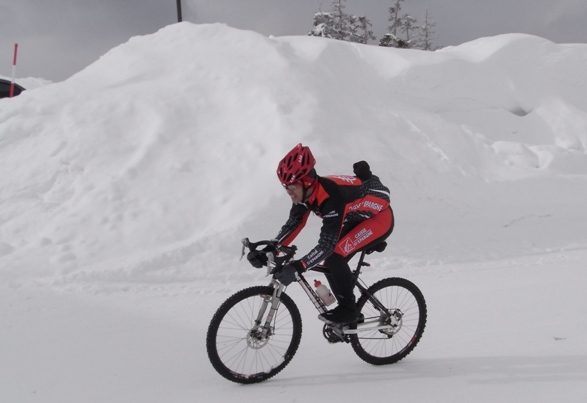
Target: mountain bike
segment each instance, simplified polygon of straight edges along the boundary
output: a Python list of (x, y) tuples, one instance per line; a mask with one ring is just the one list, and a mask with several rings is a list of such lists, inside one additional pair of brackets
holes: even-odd
[[(243, 384), (262, 382), (274, 376), (284, 369), (293, 358), (300, 344), (302, 333), (302, 319), (298, 308), (291, 297), (284, 292), (287, 287), (272, 276), (294, 257), (297, 247), (292, 246), (277, 246), (277, 252), (267, 252), (267, 275), (272, 277), (269, 285), (246, 288), (233, 294), (218, 308), (209, 324), (206, 341), (207, 352), (212, 365), (220, 375), (231, 381)], [(343, 324), (326, 323), (323, 328), (323, 335), (329, 343), (349, 343), (357, 355), (366, 362), (375, 365), (393, 364), (407, 356), (418, 344), (426, 327), (427, 307), (423, 294), (414, 283), (402, 278), (395, 277), (382, 279), (368, 287), (360, 278), (361, 268), (370, 266), (365, 260), (365, 255), (384, 250), (387, 243), (383, 242), (361, 252), (353, 275), (355, 279), (355, 290), (360, 293), (357, 303), (359, 318), (355, 323)], [(320, 314), (326, 312), (328, 308), (301, 272), (295, 278)], [(247, 248), (252, 251), (261, 246), (270, 245), (272, 241), (251, 242), (246, 237), (243, 242), (241, 260)], [(327, 274), (328, 268), (320, 265), (308, 270)]]

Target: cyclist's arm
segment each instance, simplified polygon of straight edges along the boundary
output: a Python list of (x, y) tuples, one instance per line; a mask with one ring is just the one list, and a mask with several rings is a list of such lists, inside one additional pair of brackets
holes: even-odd
[(307, 221), (310, 211), (306, 205), (301, 203), (294, 203), (291, 208), (289, 217), (286, 223), (283, 225), (276, 238), (275, 238), (279, 244), (287, 246), (293, 241), (304, 227)]
[(317, 244), (310, 252), (300, 259), (306, 269), (315, 266), (332, 254), (335, 250), (343, 223), (344, 215), (344, 206), (330, 197), (320, 208), (323, 221), (319, 239)]

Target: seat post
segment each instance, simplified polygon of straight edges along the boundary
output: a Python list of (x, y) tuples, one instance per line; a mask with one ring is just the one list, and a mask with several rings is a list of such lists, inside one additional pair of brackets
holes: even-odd
[(363, 249), (361, 252), (359, 259), (357, 263), (357, 266), (354, 272), (356, 278), (357, 280), (359, 276), (361, 271), (361, 267), (369, 264), (364, 263), (364, 259), (366, 254), (366, 250)]

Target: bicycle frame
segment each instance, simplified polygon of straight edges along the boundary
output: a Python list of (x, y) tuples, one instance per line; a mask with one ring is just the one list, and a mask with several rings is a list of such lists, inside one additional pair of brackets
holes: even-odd
[[(356, 268), (353, 274), (355, 278), (355, 285), (360, 291), (362, 295), (366, 295), (370, 302), (380, 313), (380, 317), (362, 322), (354, 326), (342, 326), (330, 325), (340, 337), (345, 335), (356, 334), (363, 332), (375, 330), (384, 330), (393, 332), (393, 330), (401, 321), (401, 312), (389, 312), (381, 302), (374, 296), (369, 293), (366, 286), (359, 278), (362, 266), (371, 266), (364, 261), (366, 253), (364, 249), (360, 255)], [(297, 273), (296, 280), (320, 314), (326, 312), (327, 308), (312, 286), (308, 283), (303, 274)], [(277, 281), (272, 279), (270, 286), (275, 287), (274, 296), (272, 299), (272, 309), (277, 310), (278, 304), (274, 301), (279, 299), (281, 293), (285, 287)], [(321, 264), (309, 270), (325, 274), (329, 273), (329, 269)], [(265, 333), (270, 327), (270, 322), (273, 317), (271, 312), (266, 321), (265, 328)], [(271, 266), (274, 266), (274, 261), (269, 256), (268, 269), (268, 273), (271, 273)], [(259, 318), (261, 318), (266, 309), (266, 305), (260, 313)], [(389, 318), (389, 322), (384, 323)]]

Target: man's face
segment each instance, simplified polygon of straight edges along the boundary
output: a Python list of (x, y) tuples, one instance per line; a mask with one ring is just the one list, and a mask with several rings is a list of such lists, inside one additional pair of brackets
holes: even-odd
[(297, 182), (293, 184), (286, 186), (285, 189), (287, 193), (290, 197), (292, 201), (292, 202), (297, 203), (303, 202), (303, 196), (304, 190), (302, 185), (301, 182)]

